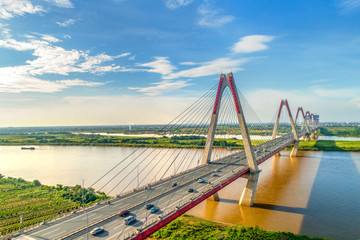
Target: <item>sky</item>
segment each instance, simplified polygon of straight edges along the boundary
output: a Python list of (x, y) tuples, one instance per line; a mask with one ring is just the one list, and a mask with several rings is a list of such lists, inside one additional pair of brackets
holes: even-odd
[(237, 87), (263, 122), (271, 121), (282, 98), (287, 98), (294, 115), (298, 106), (320, 115), (321, 122), (360, 122), (360, 0), (315, 0), (311, 1), (295, 0), (289, 1), (275, 0), (103, 0), (0, 0), (0, 127), (144, 124), (167, 123), (198, 98), (218, 83), (220, 74), (233, 72)]

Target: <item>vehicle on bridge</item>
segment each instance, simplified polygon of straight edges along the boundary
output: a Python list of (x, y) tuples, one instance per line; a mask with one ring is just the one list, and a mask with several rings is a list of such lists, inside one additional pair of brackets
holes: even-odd
[(204, 183), (204, 180), (202, 178), (198, 178), (198, 183)]
[(94, 228), (91, 232), (90, 230), (90, 234), (94, 235), (100, 233), (104, 231), (104, 228), (102, 227), (96, 227), (98, 228)]
[(149, 210), (150, 209), (155, 205), (148, 203), (150, 204), (146, 204), (145, 207), (145, 209)]
[(131, 212), (129, 210), (125, 209), (123, 210), (122, 210), (117, 214), (120, 216), (124, 216), (129, 214)]
[(154, 206), (154, 208), (153, 206), (150, 210), (150, 213), (154, 213), (158, 211), (159, 211), (159, 207)]
[(136, 220), (135, 216), (128, 216), (130, 217), (126, 217), (124, 220), (124, 223), (127, 225), (131, 224), (132, 222), (136, 221)]

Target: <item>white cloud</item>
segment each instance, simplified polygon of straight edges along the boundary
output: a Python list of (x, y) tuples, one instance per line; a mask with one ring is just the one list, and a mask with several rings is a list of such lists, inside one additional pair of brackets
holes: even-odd
[(329, 82), (329, 79), (317, 79), (319, 80), (314, 80), (308, 82), (310, 83), (318, 83)]
[(194, 1), (195, 0), (165, 0), (165, 6), (170, 9), (174, 9), (188, 5)]
[(198, 63), (192, 62), (182, 62), (179, 64), (184, 65), (198, 65)]
[(72, 37), (70, 35), (66, 34), (62, 37), (65, 39), (70, 39)]
[(12, 38), (0, 40), (0, 47), (12, 49), (19, 51), (31, 51), (35, 59), (26, 61), (24, 65), (20, 65), (12, 67), (6, 67), (0, 68), (0, 92), (55, 92), (73, 86), (87, 86), (92, 87), (101, 85), (103, 83), (85, 81), (77, 79), (69, 79), (57, 81), (38, 79), (36, 76), (47, 74), (67, 75), (74, 72), (81, 72), (100, 73), (120, 71), (133, 71), (114, 64), (108, 65), (104, 65), (105, 62), (111, 61), (117, 58), (128, 56), (131, 53), (125, 53), (115, 56), (110, 56), (103, 53), (93, 56), (86, 52), (73, 49), (70, 51), (52, 44), (60, 40), (49, 35), (34, 33), (42, 39), (30, 35), (26, 36), (29, 40), (26, 42), (18, 41)]
[(45, 10), (40, 6), (33, 6), (30, 1), (26, 0), (0, 0), (0, 19), (8, 19), (12, 18), (16, 16), (21, 16), (25, 14), (26, 13), (33, 14), (42, 12)]
[(268, 45), (263, 44), (271, 41), (276, 37), (264, 35), (250, 35), (248, 36), (242, 37), (237, 43), (236, 42), (232, 48), (232, 51), (236, 53), (249, 53), (268, 49)]
[(358, 110), (360, 106), (359, 92), (357, 92), (358, 95), (350, 89), (342, 89), (342, 93), (352, 93), (348, 98), (339, 98), (338, 96), (334, 96), (331, 92), (323, 91), (330, 94), (317, 95), (313, 88), (296, 90), (283, 89), (285, 90), (267, 89), (258, 89), (244, 94), (247, 100), (263, 122), (269, 122), (274, 117), (281, 99), (288, 99), (289, 104), (294, 118), (298, 107), (303, 107), (304, 111), (309, 111), (320, 115), (320, 121), (358, 121), (360, 118), (360, 111)]
[(155, 57), (155, 61), (147, 63), (139, 64), (136, 65), (139, 66), (151, 68), (152, 69), (146, 71), (151, 72), (159, 73), (163, 75), (165, 75), (171, 73), (176, 67), (172, 65), (171, 64), (167, 57)]
[(223, 26), (223, 25), (232, 21), (236, 18), (235, 17), (231, 15), (223, 15), (221, 9), (211, 6), (210, 2), (205, 0), (203, 4), (199, 6), (198, 11), (200, 18), (198, 22), (199, 25), (203, 27), (207, 27), (214, 28)]
[(53, 4), (58, 7), (65, 8), (73, 8), (73, 5), (70, 0), (44, 0), (46, 1), (52, 4)]
[(69, 19), (67, 20), (66, 20), (62, 22), (56, 22), (59, 26), (63, 27), (67, 27), (75, 23), (77, 21), (73, 19)]
[(351, 102), (354, 102), (356, 104), (357, 108), (359, 108), (360, 110), (360, 97), (356, 97), (352, 99)]
[(214, 75), (218, 74), (221, 72), (234, 72), (242, 70), (240, 66), (249, 61), (251, 59), (232, 59), (228, 58), (224, 57), (226, 58), (220, 58), (210, 61), (198, 64), (201, 66), (193, 68), (177, 72), (167, 74), (167, 75), (163, 76), (164, 79), (173, 79), (181, 77), (198, 77)]
[(360, 96), (360, 88), (342, 89), (325, 89), (315, 88), (313, 90), (315, 94), (321, 97), (338, 98), (346, 98), (344, 99), (354, 98), (358, 96)]
[(135, 96), (124, 95), (120, 96), (71, 96), (65, 97), (62, 101), (42, 102), (34, 104), (34, 101), (9, 107), (9, 102), (0, 102), (0, 112), (6, 112), (6, 117), (0, 119), (0, 126), (34, 126), (49, 126), (102, 125), (106, 124), (110, 125), (127, 124), (131, 122), (135, 124), (165, 124), (171, 121), (175, 116), (181, 112), (196, 99), (186, 97), (182, 98), (178, 97), (152, 96)]
[(9, 67), (5, 68), (0, 68), (0, 92), (16, 93), (27, 92), (35, 92), (50, 93), (60, 91), (67, 88), (75, 86), (87, 86), (91, 87), (103, 85), (103, 83), (97, 82), (90, 82), (82, 80), (76, 79), (68, 80), (70, 79), (63, 80), (53, 81), (38, 79), (26, 73), (26, 69), (23, 67)]
[(136, 56), (137, 55), (133, 55), (128, 58), (128, 59), (132, 61), (135, 60)]
[(10, 38), (11, 36), (10, 29), (6, 27), (9, 25), (0, 23), (1, 35), (5, 38)]
[(360, 9), (360, 0), (346, 0), (340, 3), (340, 7), (343, 9), (345, 13), (349, 13), (355, 11), (353, 10), (357, 10)]
[(42, 39), (48, 42), (59, 42), (62, 40), (58, 40), (60, 39), (54, 37), (50, 35), (45, 34), (41, 34), (41, 39)]
[(141, 88), (133, 87), (129, 87), (130, 90), (137, 90), (137, 91), (149, 96), (154, 96), (162, 94), (162, 93), (172, 91), (192, 85), (186, 81), (170, 81), (166, 80), (159, 82), (153, 83), (151, 84), (156, 86), (154, 86)]

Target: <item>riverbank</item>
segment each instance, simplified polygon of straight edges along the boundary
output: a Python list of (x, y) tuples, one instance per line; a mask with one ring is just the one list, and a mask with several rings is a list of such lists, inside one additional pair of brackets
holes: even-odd
[(57, 186), (51, 186), (43, 185), (37, 180), (30, 182), (20, 178), (14, 178), (10, 177), (6, 178), (0, 174), (0, 235), (5, 235), (29, 226), (37, 224), (49, 219), (54, 218), (64, 213), (70, 212), (81, 207), (83, 199), (84, 199), (85, 206), (108, 198), (104, 193), (96, 192), (92, 189), (85, 189), (78, 185), (71, 187), (58, 184)]
[[(7, 146), (27, 146), (31, 145), (68, 146), (105, 146), (128, 147), (141, 147), (164, 148), (189, 148), (200, 149), (204, 148), (206, 141), (206, 137), (196, 136), (185, 136), (163, 137), (140, 137), (118, 136), (111, 136), (64, 133), (58, 134), (20, 134), (0, 135), (0, 145)], [(314, 140), (310, 141), (300, 141), (299, 151), (360, 151), (360, 141), (345, 141), (323, 140)], [(242, 140), (234, 139), (226, 139), (218, 138), (214, 140), (214, 148), (240, 149), (244, 149), (243, 142)], [(256, 145), (266, 141), (267, 140), (253, 140), (251, 144)]]
[(230, 226), (215, 222), (187, 215), (183, 215), (170, 223), (166, 226), (154, 233), (149, 239), (162, 239), (166, 240), (179, 239), (195, 239), (199, 240), (204, 239), (222, 239), (226, 240), (247, 239), (261, 239), (306, 240), (321, 240), (326, 238), (313, 238), (303, 235), (298, 235), (288, 232), (284, 232), (266, 231), (258, 227), (252, 227), (238, 226), (236, 225)]

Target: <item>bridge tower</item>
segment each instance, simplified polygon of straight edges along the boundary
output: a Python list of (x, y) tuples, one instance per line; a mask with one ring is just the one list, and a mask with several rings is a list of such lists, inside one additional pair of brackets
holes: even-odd
[(301, 112), (303, 118), (303, 122), (301, 130), (303, 130), (303, 129), (305, 125), (306, 131), (307, 134), (303, 137), (305, 141), (307, 141), (311, 138), (309, 138), (310, 129), (309, 131), (308, 121), (306, 120), (306, 116), (304, 112), (302, 107), (298, 107), (298, 108), (295, 119), (295, 125), (296, 127), (298, 117), (300, 112)]
[(283, 109), (283, 106), (285, 106), (287, 110), (289, 117), (292, 129), (292, 132), (294, 136), (295, 141), (294, 146), (290, 154), (290, 156), (296, 156), (298, 151), (299, 145), (299, 141), (295, 125), (287, 99), (283, 100), (282, 98), (280, 105), (277, 117), (273, 131), (272, 138), (272, 140), (276, 138), (276, 135), (279, 122), (282, 109)]
[[(250, 172), (247, 184), (244, 190), (240, 199), (239, 204), (245, 206), (252, 206), (254, 198), (259, 175), (259, 171), (255, 156), (249, 135), (248, 130), (242, 108), (239, 98), (237, 90), (232, 73), (229, 73), (226, 77), (225, 74), (221, 74), (218, 87), (210, 124), (206, 142), (205, 147), (204, 153), (202, 159), (202, 164), (210, 164), (211, 155), (214, 141), (215, 131), (218, 119), (222, 96), (224, 91), (226, 87), (229, 87), (231, 91), (235, 105), (235, 108), (243, 141), (246, 156), (248, 164), (250, 168)], [(214, 200), (220, 200), (217, 192), (213, 197)]]

